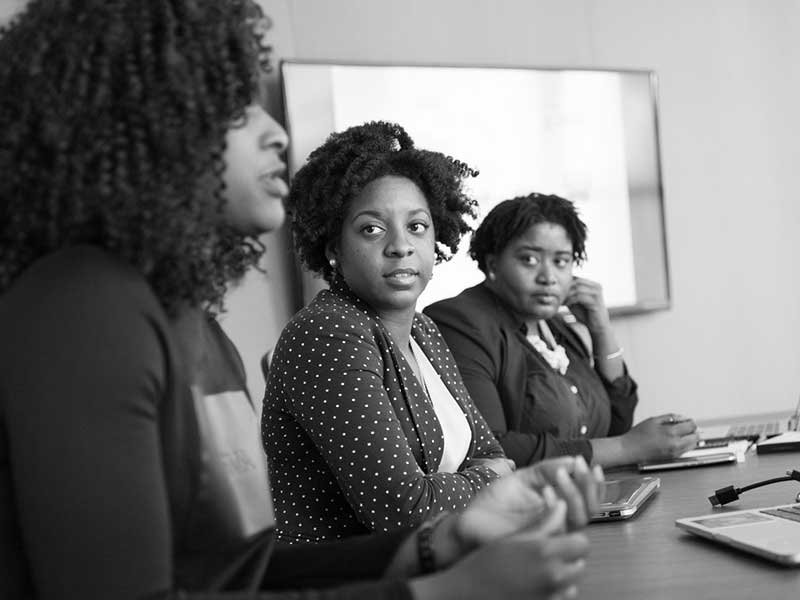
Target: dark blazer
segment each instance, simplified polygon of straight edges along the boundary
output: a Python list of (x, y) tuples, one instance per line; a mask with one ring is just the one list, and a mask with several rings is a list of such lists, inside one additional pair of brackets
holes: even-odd
[(553, 369), (526, 339), (527, 330), (522, 319), (484, 284), (479, 284), (452, 298), (432, 304), (424, 310), (436, 323), (452, 351), (470, 394), (509, 457), (519, 465), (532, 463), (547, 457), (570, 454), (582, 454), (590, 461), (593, 455), (589, 439), (617, 435), (630, 429), (637, 400), (637, 386), (627, 373), (613, 382), (606, 381), (594, 368), (587, 349), (575, 332), (558, 316), (547, 321), (557, 342), (564, 346), (570, 361), (569, 368), (564, 376)]
[[(291, 541), (314, 541), (416, 525), (443, 510), (462, 510), (477, 491), (498, 476), (486, 466), (464, 466), (456, 473), (436, 472), (443, 452), (443, 433), (427, 395), (376, 313), (358, 299), (341, 282), (320, 294), (293, 318), (281, 334), (270, 370), (262, 423), (280, 538)], [(467, 459), (503, 457), (503, 451), (469, 397), (456, 365), (434, 323), (423, 315), (416, 315), (411, 332), (466, 415), (472, 434)]]

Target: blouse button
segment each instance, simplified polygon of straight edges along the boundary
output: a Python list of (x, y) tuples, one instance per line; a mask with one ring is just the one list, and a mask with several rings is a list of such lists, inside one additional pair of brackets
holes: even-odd
[(580, 433), (581, 435), (585, 435), (587, 433), (588, 429), (586, 425), (582, 425), (580, 428)]
[(576, 394), (578, 393), (578, 389), (575, 385), (571, 385), (570, 387), (570, 391), (574, 394)]

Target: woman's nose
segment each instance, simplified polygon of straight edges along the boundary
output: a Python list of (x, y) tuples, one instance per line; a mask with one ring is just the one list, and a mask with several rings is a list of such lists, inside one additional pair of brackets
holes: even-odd
[(288, 146), (289, 142), (288, 134), (284, 129), (272, 116), (265, 112), (266, 120), (264, 130), (259, 139), (259, 147), (263, 150), (273, 149), (279, 153), (284, 152)]
[(552, 284), (556, 281), (555, 277), (555, 273), (553, 267), (546, 262), (548, 261), (543, 261), (540, 265), (536, 275), (536, 282), (543, 284)]
[(387, 255), (398, 257), (407, 256), (413, 253), (414, 249), (413, 245), (411, 244), (405, 229), (398, 229), (391, 232), (388, 239), (385, 251)]

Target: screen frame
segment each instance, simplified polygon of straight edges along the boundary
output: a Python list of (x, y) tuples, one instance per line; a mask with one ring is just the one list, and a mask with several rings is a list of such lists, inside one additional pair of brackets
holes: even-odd
[[(284, 58), (279, 62), (280, 85), (284, 124), (291, 139), (294, 139), (289, 111), (289, 102), (286, 83), (285, 69), (295, 65), (357, 67), (426, 68), (507, 70), (523, 70), (549, 72), (594, 72), (644, 75), (648, 77), (654, 142), (654, 172), (657, 180), (655, 185), (658, 195), (657, 217), (659, 221), (658, 230), (661, 240), (658, 251), (662, 272), (663, 298), (638, 298), (638, 279), (634, 276), (637, 286), (636, 303), (609, 307), (609, 314), (613, 317), (643, 314), (671, 309), (673, 297), (669, 256), (665, 204), (666, 204), (662, 162), (658, 75), (654, 70), (644, 69), (525, 65), (508, 64), (498, 65), (475, 63), (464, 64), (415, 62), (353, 61), (329, 59), (308, 59)], [(328, 286), (322, 279), (304, 269), (295, 255), (295, 261), (301, 307), (309, 302), (319, 290)], [(289, 157), (287, 161), (288, 165), (289, 181), (300, 166)]]

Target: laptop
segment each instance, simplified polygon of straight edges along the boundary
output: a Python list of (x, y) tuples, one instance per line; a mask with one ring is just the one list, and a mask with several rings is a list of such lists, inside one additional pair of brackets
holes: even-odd
[(800, 503), (766, 508), (723, 512), (697, 517), (676, 520), (676, 526), (691, 533), (714, 541), (770, 560), (786, 566), (800, 566)]
[(800, 427), (800, 400), (799, 400), (791, 417), (787, 419), (781, 419), (744, 423), (703, 426), (698, 427), (698, 433), (700, 440), (697, 447), (711, 447), (715, 445), (723, 445), (727, 440), (744, 439), (752, 441), (764, 440), (790, 431), (797, 431)]
[(637, 477), (615, 480), (605, 480), (602, 500), (597, 511), (591, 515), (591, 522), (629, 519), (636, 514), (639, 510), (653, 495), (660, 488), (660, 477)]

